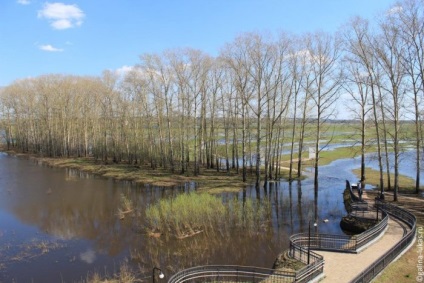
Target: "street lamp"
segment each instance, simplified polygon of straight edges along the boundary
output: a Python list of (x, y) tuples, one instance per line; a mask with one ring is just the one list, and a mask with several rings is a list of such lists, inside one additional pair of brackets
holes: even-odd
[(156, 282), (155, 273), (156, 270), (160, 272), (159, 275), (159, 279), (163, 279), (165, 276), (161, 269), (156, 267), (154, 267), (152, 273), (152, 277), (153, 283), (155, 283)]
[[(309, 224), (308, 237), (308, 254), (307, 263), (309, 266), (310, 260), (310, 249), (311, 233), (311, 220), (309, 220)], [(314, 227), (317, 227), (317, 223), (314, 223)]]

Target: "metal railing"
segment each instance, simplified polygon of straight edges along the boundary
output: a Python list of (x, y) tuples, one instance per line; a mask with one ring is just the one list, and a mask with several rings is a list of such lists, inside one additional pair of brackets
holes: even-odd
[(381, 210), (382, 217), (381, 221), (369, 229), (358, 235), (354, 236), (356, 239), (355, 238), (356, 244), (356, 250), (357, 250), (366, 245), (373, 240), (379, 236), (386, 228), (388, 224), (389, 215), (383, 210)]
[[(414, 215), (398, 207), (376, 200), (377, 213), (368, 214), (368, 216), (375, 215), (380, 221), (375, 225), (361, 234), (352, 236), (311, 233), (301, 233), (290, 236), (290, 243), (289, 256), (302, 262), (307, 265), (296, 272), (253, 267), (226, 265), (219, 266), (215, 265), (203, 266), (195, 267), (180, 271), (171, 277), (168, 282), (172, 283), (193, 282), (217, 282), (221, 281), (240, 282), (308, 282), (323, 274), (324, 261), (323, 257), (311, 250), (323, 250), (355, 253), (362, 247), (369, 243), (380, 235), (388, 225), (388, 213), (398, 218), (408, 224), (412, 228), (401, 241), (381, 258), (359, 275), (351, 282), (368, 282), (405, 249), (413, 239), (415, 232), (416, 219)], [(369, 208), (367, 203), (362, 201), (350, 199), (350, 207), (354, 209), (349, 212), (353, 217), (361, 218), (359, 214), (355, 214), (355, 208), (361, 211), (366, 207)], [(349, 190), (350, 197), (354, 195), (350, 187)], [(356, 204), (360, 202), (360, 206)]]
[(386, 203), (383, 201), (376, 199), (375, 203), (376, 207), (385, 211), (405, 223), (411, 228), (396, 245), (379, 258), (371, 265), (355, 278), (350, 282), (358, 283), (362, 283), (369, 282), (378, 274), (397, 257), (403, 252), (405, 248), (409, 246), (413, 241), (415, 237), (416, 233), (416, 217), (411, 213), (401, 208), (391, 204)]
[[(306, 250), (310, 243), (310, 248), (316, 250), (340, 251), (343, 252), (356, 252), (356, 238), (351, 236), (343, 235), (338, 235), (324, 234), (314, 233), (309, 236), (308, 233), (301, 233), (290, 236), (290, 252), (294, 248), (298, 246), (304, 247)], [(295, 259), (302, 260), (300, 257)], [(294, 257), (291, 253), (290, 255)]]
[(367, 202), (360, 200), (360, 199), (353, 191), (349, 181), (347, 179), (346, 181), (346, 188), (343, 194), (344, 196), (344, 202), (346, 210), (350, 215), (351, 212), (358, 211), (366, 211), (369, 209), (368, 204)]
[(260, 282), (264, 281), (280, 283), (295, 282), (296, 273), (294, 272), (254, 267), (242, 266), (224, 265), (220, 266), (216, 265), (210, 265), (206, 266), (200, 266), (187, 269), (180, 272), (171, 277), (168, 282), (178, 283), (187, 282), (217, 282), (221, 281), (234, 282)]

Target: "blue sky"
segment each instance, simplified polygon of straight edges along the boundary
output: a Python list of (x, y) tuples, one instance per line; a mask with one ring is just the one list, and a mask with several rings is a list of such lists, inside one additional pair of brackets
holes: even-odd
[(319, 30), (334, 32), (351, 17), (358, 15), (371, 20), (395, 3), (392, 0), (212, 0), (88, 0), (52, 1), (48, 2), (40, 0), (0, 0), (0, 86), (5, 86), (18, 79), (48, 74), (100, 75), (104, 69), (115, 70), (138, 63), (140, 55), (146, 53), (159, 53), (165, 50), (180, 47), (189, 47), (202, 50), (212, 55), (217, 55), (226, 42), (230, 42), (240, 33), (253, 31), (277, 33), (282, 30), (297, 34)]

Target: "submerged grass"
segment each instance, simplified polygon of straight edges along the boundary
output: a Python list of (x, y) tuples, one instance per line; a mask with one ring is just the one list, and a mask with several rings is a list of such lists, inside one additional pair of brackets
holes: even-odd
[(134, 208), (133, 203), (126, 195), (121, 193), (120, 200), (120, 208), (118, 208), (118, 215), (120, 219), (124, 219), (126, 214), (131, 213), (133, 212)]
[(220, 198), (207, 194), (199, 194), (191, 193), (189, 194), (182, 194), (172, 199), (162, 199), (157, 203), (146, 208), (146, 218), (151, 231), (165, 233), (174, 233), (179, 239), (203, 231), (208, 232), (218, 225), (220, 220), (225, 217), (225, 208)]
[[(91, 158), (52, 158), (30, 157), (38, 162), (54, 167), (68, 168), (77, 170), (119, 180), (124, 180), (131, 181), (142, 184), (150, 184), (154, 186), (167, 187), (175, 186), (190, 182), (196, 182), (198, 188), (207, 192), (214, 193), (239, 191), (252, 181), (254, 177), (252, 174), (248, 175), (248, 182), (242, 182), (241, 177), (235, 170), (230, 172), (218, 171), (215, 169), (202, 169), (200, 174), (196, 176), (192, 174), (191, 170), (184, 175), (177, 173), (172, 173), (167, 169), (160, 169), (162, 168), (153, 169), (148, 165), (133, 165), (124, 163), (118, 164), (104, 164)], [(17, 154), (12, 152), (10, 154)]]
[(231, 229), (242, 228), (248, 233), (264, 228), (264, 225), (270, 217), (270, 210), (271, 206), (268, 200), (255, 200), (247, 199), (243, 202), (236, 199), (231, 200), (227, 203), (223, 203), (221, 198), (216, 196), (204, 193), (190, 193), (188, 194), (182, 194), (172, 199), (163, 199), (155, 204), (149, 206), (146, 210), (146, 217), (149, 232), (157, 234), (174, 235), (178, 238), (185, 238), (203, 232), (207, 234), (217, 232), (224, 234), (228, 233)]

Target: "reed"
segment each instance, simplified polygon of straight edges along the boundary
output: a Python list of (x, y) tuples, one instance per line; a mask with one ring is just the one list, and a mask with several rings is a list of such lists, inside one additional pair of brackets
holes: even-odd
[(117, 213), (120, 219), (124, 219), (126, 214), (131, 213), (132, 213), (134, 208), (133, 205), (132, 201), (125, 195), (123, 194), (121, 194), (120, 199), (120, 208), (118, 208), (118, 213)]
[(216, 232), (227, 233), (235, 229), (242, 229), (246, 232), (250, 232), (257, 231), (263, 228), (265, 223), (270, 219), (271, 203), (267, 200), (253, 200), (249, 199), (242, 201), (235, 199), (231, 200), (224, 204), (219, 197), (205, 193), (191, 193), (189, 194), (182, 194), (172, 199), (163, 199), (155, 204), (149, 206), (146, 210), (146, 216), (149, 232), (153, 235), (161, 234), (170, 235), (174, 235), (178, 238), (185, 238), (202, 232), (207, 234)]

